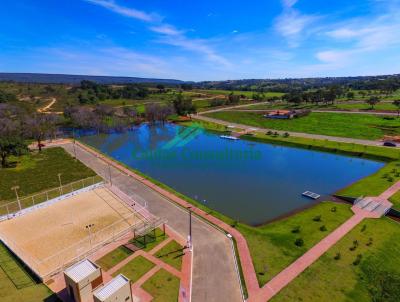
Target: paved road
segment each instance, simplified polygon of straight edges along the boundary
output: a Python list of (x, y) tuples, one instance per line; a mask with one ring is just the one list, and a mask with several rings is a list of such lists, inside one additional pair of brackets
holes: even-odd
[[(237, 274), (235, 270), (235, 264), (230, 241), (225, 235), (208, 224), (194, 216), (192, 225), (194, 253), (193, 265), (192, 302), (199, 302), (242, 301), (239, 282)], [(188, 213), (142, 183), (122, 173), (111, 166), (112, 183), (121, 190), (129, 195), (139, 202), (143, 204), (147, 203), (150, 212), (157, 216), (167, 219), (169, 225), (185, 238), (188, 236)], [(99, 174), (108, 179), (108, 166), (100, 159), (76, 146), (77, 154), (77, 158)], [(73, 144), (62, 145), (69, 153), (73, 155)]]
[(199, 112), (198, 114), (200, 115), (208, 113), (223, 111), (229, 110), (246, 107), (263, 104), (268, 104), (271, 102), (269, 101), (262, 101), (264, 102), (260, 102), (247, 104), (238, 105), (226, 107), (222, 107), (205, 111)]
[[(270, 130), (282, 134), (287, 132), (292, 136), (297, 137), (301, 137), (322, 140), (326, 140), (347, 143), (352, 143), (364, 145), (375, 146), (382, 146), (382, 142), (369, 140), (358, 139), (339, 137), (330, 136), (314, 134), (294, 132), (284, 131), (277, 131), (274, 129), (263, 128), (257, 127), (241, 124), (230, 122), (225, 121), (213, 118), (207, 117), (206, 116), (197, 114), (192, 116), (193, 119), (201, 120), (215, 123), (227, 126), (233, 126), (240, 129), (249, 130), (251, 129), (256, 132), (264, 133)], [(384, 148), (390, 148), (389, 146)]]

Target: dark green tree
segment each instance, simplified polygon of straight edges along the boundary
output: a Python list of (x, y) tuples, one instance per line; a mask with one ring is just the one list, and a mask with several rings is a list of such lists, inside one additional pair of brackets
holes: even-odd
[(4, 169), (7, 165), (7, 158), (11, 155), (15, 155), (17, 156), (23, 153), (27, 150), (27, 146), (22, 136), (18, 122), (7, 118), (0, 118), (0, 149), (1, 165)]
[(394, 100), (392, 104), (397, 107), (398, 118), (400, 115), (400, 99), (396, 100)]

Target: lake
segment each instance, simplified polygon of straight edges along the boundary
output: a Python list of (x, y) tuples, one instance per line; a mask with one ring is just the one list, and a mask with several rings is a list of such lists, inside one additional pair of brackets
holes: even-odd
[(235, 140), (222, 139), (216, 134), (204, 131), (200, 128), (189, 128), (171, 124), (150, 126), (145, 123), (131, 131), (123, 133), (92, 135), (80, 137), (83, 142), (92, 146), (126, 165), (138, 170), (209, 207), (239, 221), (252, 225), (258, 225), (300, 209), (315, 202), (300, 195), (308, 189), (321, 195), (330, 195), (353, 182), (372, 174), (382, 167), (384, 163), (371, 160), (309, 150), (243, 140)]

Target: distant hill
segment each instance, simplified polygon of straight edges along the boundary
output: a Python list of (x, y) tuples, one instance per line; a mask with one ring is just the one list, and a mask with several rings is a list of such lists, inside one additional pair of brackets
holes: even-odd
[(95, 82), (101, 84), (118, 84), (141, 83), (150, 83), (173, 84), (182, 84), (186, 82), (178, 80), (172, 79), (163, 79), (147, 78), (131, 77), (109, 76), (101, 76), (79, 75), (53, 74), (29, 73), (0, 73), (0, 81), (12, 81), (22, 83), (32, 83), (55, 84), (79, 84), (83, 80), (87, 80)]
[(248, 91), (266, 91), (287, 92), (299, 90), (316, 89), (324, 87), (335, 86), (339, 86), (357, 89), (386, 89), (395, 90), (400, 88), (400, 74), (394, 74), (392, 75), (362, 76), (346, 77), (327, 77), (305, 78), (264, 79), (245, 79), (237, 80), (215, 81), (205, 81), (196, 83), (196, 86), (208, 89), (241, 90)]

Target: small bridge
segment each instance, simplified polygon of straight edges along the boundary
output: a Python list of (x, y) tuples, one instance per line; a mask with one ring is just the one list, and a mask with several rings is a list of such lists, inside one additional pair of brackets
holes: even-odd
[(392, 206), (392, 204), (385, 199), (381, 199), (378, 197), (358, 197), (354, 202), (354, 206), (371, 213), (379, 217), (385, 216), (390, 210)]

